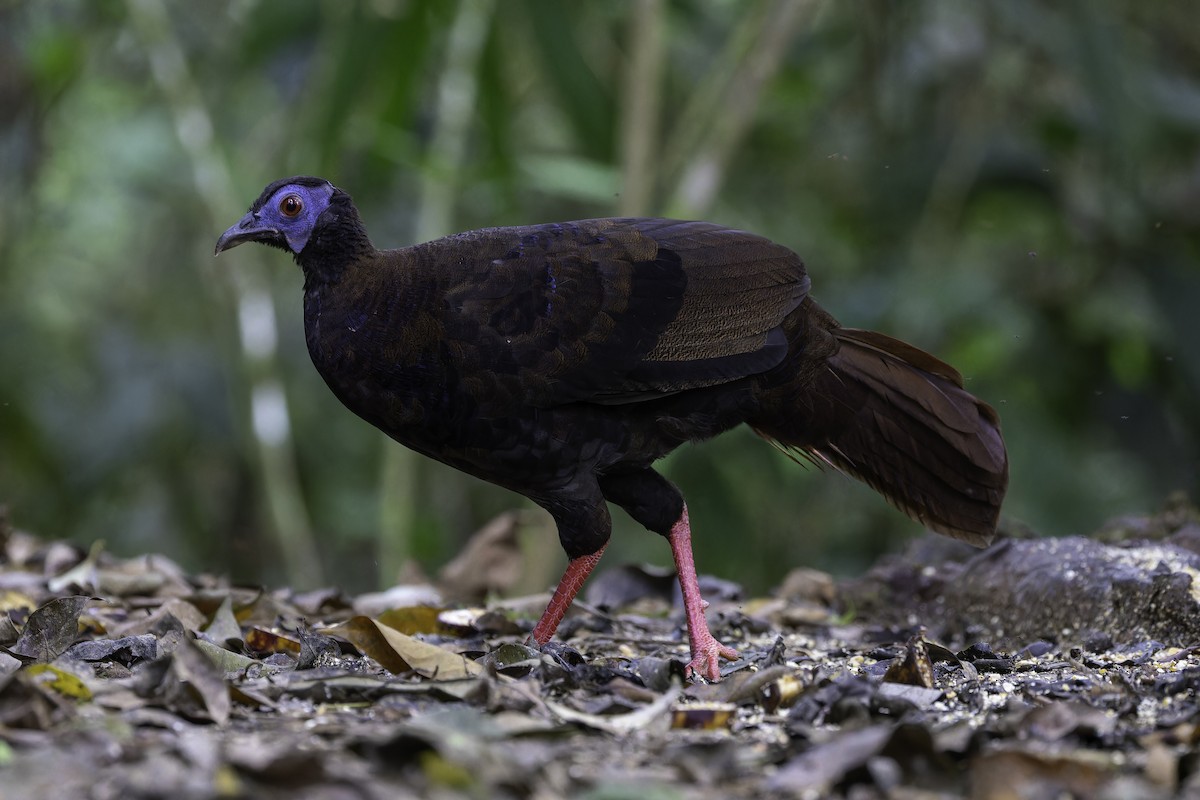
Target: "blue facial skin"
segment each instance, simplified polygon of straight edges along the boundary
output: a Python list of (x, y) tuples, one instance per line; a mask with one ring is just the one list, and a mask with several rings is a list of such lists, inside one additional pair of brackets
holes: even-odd
[(215, 255), (247, 241), (259, 241), (298, 254), (304, 249), (321, 214), (328, 208), (334, 189), (330, 183), (317, 186), (288, 184), (278, 188), (260, 208), (253, 209), (221, 236), (216, 244)]

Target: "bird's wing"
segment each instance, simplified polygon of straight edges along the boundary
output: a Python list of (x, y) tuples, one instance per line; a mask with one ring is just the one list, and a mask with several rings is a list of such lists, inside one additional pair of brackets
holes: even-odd
[(464, 376), (478, 368), (516, 377), (530, 402), (542, 406), (578, 401), (620, 404), (731, 381), (769, 369), (781, 361), (788, 348), (780, 324), (807, 294), (809, 281), (800, 259), (788, 249), (757, 236), (707, 223), (649, 219), (601, 219), (558, 224), (478, 231), (441, 241), (452, 259), (457, 252), (460, 277), (446, 291), (445, 348)]

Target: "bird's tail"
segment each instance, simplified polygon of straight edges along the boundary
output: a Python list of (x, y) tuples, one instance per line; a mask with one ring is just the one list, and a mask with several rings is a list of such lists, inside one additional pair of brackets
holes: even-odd
[(837, 327), (830, 331), (838, 346), (820, 370), (794, 379), (801, 384), (789, 395), (785, 384), (769, 392), (752, 423), (758, 433), (784, 448), (828, 463), (868, 483), (910, 517), (941, 533), (978, 545), (991, 542), (1008, 479), (1007, 457), (996, 411), (963, 389), (961, 376), (952, 367), (907, 343), (875, 332)]

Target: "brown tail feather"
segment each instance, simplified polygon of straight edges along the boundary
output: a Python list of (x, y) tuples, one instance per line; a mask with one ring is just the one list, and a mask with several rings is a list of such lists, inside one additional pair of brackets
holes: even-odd
[(995, 410), (963, 389), (961, 376), (951, 366), (908, 344), (879, 333), (837, 327), (831, 331), (839, 346), (819, 373), (806, 377), (807, 391), (796, 392), (805, 399), (800, 408), (764, 407), (754, 426), (760, 434), (789, 448), (815, 455), (871, 485), (905, 513), (937, 531), (981, 546), (991, 541), (1007, 484), (1007, 458)]

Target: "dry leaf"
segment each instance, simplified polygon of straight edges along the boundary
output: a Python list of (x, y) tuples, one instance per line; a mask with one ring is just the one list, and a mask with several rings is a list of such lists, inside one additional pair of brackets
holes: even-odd
[(44, 604), (31, 614), (20, 636), (9, 652), (18, 657), (39, 662), (53, 661), (73, 644), (78, 635), (80, 613), (91, 598), (79, 595), (53, 599)]
[(53, 690), (56, 694), (76, 700), (87, 701), (92, 699), (92, 693), (79, 677), (61, 668), (47, 664), (32, 664), (23, 673), (29, 677), (41, 688)]
[(379, 622), (395, 630), (407, 635), (424, 634), (441, 634), (446, 633), (439, 621), (440, 608), (422, 605), (390, 609), (379, 614), (376, 618)]
[(241, 641), (242, 635), (241, 628), (234, 614), (231, 597), (226, 596), (214, 613), (211, 622), (201, 630), (214, 642), (223, 643), (229, 640)]
[(357, 616), (341, 624), (325, 629), (321, 632), (342, 637), (353, 643), (360, 651), (374, 659), (390, 672), (397, 674), (411, 670), (427, 678), (438, 680), (450, 680), (484, 674), (484, 669), (480, 665), (456, 653), (411, 637), (365, 616)]
[(934, 678), (932, 664), (924, 641), (923, 630), (910, 638), (905, 647), (904, 653), (893, 662), (883, 677), (883, 681), (893, 683), (930, 688), (934, 686)]
[(472, 536), (460, 554), (443, 567), (439, 575), (441, 588), (449, 596), (463, 601), (478, 602), (493, 593), (504, 593), (512, 588), (520, 578), (524, 562), (521, 552), (518, 531), (522, 522), (522, 515), (518, 512), (506, 512), (493, 519)]
[(284, 653), (294, 656), (300, 655), (302, 645), (298, 640), (255, 626), (247, 631), (244, 638), (245, 645), (252, 651), (259, 653)]
[(231, 708), (229, 689), (225, 681), (224, 672), (210, 658), (198, 642), (185, 636), (172, 653), (172, 669), (178, 678), (191, 685), (198, 694), (211, 717), (218, 725), (222, 725), (228, 720)]

